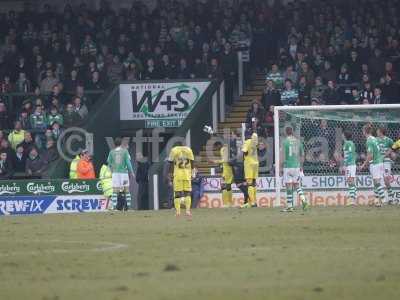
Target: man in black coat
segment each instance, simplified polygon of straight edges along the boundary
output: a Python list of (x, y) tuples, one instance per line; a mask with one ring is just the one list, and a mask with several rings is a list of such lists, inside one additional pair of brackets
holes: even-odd
[(135, 174), (136, 181), (138, 185), (138, 209), (142, 209), (145, 210), (149, 209), (149, 199), (148, 195), (149, 183), (148, 171), (150, 167), (150, 163), (149, 163), (147, 158), (143, 157), (142, 153), (137, 153), (136, 157), (137, 165), (136, 176)]
[(25, 166), (26, 162), (27, 154), (24, 153), (24, 149), (22, 145), (21, 144), (17, 146), (16, 151), (16, 152), (13, 157), (12, 162), (13, 167), (15, 172), (17, 173), (21, 173), (25, 172)]
[(13, 174), (13, 170), (10, 162), (9, 161), (7, 156), (7, 152), (2, 151), (0, 154), (0, 180), (6, 180), (11, 178)]

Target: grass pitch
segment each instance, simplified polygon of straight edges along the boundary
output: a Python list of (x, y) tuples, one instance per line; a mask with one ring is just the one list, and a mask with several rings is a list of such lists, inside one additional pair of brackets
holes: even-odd
[(225, 299), (229, 300), (242, 299), (400, 299), (400, 207), (385, 207), (381, 209), (360, 207), (355, 208), (315, 208), (304, 214), (300, 212), (284, 214), (272, 209), (253, 209), (243, 210), (233, 209), (195, 210), (193, 220), (189, 221), (184, 218), (176, 220), (171, 211), (61, 215), (46, 215), (23, 217), (0, 217), (0, 299), (32, 299), (51, 300), (74, 299), (107, 299)]

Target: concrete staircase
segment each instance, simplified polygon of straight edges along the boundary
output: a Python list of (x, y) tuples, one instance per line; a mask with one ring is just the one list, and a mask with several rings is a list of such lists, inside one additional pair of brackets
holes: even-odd
[[(244, 93), (232, 106), (231, 112), (225, 114), (225, 121), (218, 124), (218, 133), (222, 134), (224, 129), (228, 128), (231, 130), (241, 130), (241, 125), (245, 120), (247, 112), (250, 107), (252, 102), (255, 100), (261, 101), (262, 96), (265, 85), (265, 75), (262, 73), (258, 73), (255, 78), (248, 88)], [(203, 145), (199, 153), (198, 157), (199, 161), (195, 163), (201, 175), (210, 175), (211, 168), (216, 168), (217, 164), (211, 163), (213, 162), (207, 160), (206, 151), (206, 145)], [(218, 157), (220, 153), (214, 153), (215, 156)]]

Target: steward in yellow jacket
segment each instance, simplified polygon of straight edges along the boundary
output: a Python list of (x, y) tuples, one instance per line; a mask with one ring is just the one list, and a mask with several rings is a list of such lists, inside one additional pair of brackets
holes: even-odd
[(69, 178), (72, 179), (77, 179), (77, 167), (80, 159), (80, 155), (78, 155), (71, 161), (70, 165)]
[(111, 197), (112, 193), (112, 174), (110, 168), (105, 164), (103, 164), (100, 170), (99, 178), (100, 180), (101, 186), (103, 191), (103, 195), (106, 197)]

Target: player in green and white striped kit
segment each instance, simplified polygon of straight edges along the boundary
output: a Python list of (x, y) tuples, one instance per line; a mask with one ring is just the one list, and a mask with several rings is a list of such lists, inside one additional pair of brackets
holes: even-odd
[(395, 199), (395, 194), (391, 186), (391, 181), (393, 177), (391, 173), (392, 160), (391, 157), (393, 154), (392, 148), (394, 141), (390, 138), (386, 136), (386, 129), (383, 127), (379, 127), (377, 130), (377, 138), (380, 148), (381, 153), (384, 158), (384, 181), (388, 194), (388, 204), (394, 204)]
[(355, 145), (352, 139), (352, 133), (350, 130), (346, 130), (343, 135), (344, 135), (343, 152), (343, 165), (345, 169), (345, 174), (346, 180), (348, 187), (349, 195), (351, 200), (349, 205), (356, 205), (356, 201), (357, 189), (355, 180), (356, 176), (356, 154)]
[(373, 131), (372, 126), (368, 125), (363, 128), (364, 135), (366, 138), (366, 142), (367, 156), (365, 161), (360, 168), (365, 169), (369, 164), (370, 173), (373, 179), (374, 184), (375, 202), (375, 206), (380, 207), (384, 202), (385, 198), (385, 194), (384, 189), (382, 185), (382, 181), (384, 176), (384, 167), (383, 162), (384, 158), (380, 150), (379, 145), (377, 138), (372, 135)]
[[(302, 169), (301, 169), (304, 158), (304, 149), (303, 145), (293, 134), (293, 128), (289, 127), (286, 127), (286, 138), (284, 139), (282, 144), (283, 148), (281, 151), (282, 155), (281, 154), (283, 169), (283, 176), (286, 187), (287, 203), (287, 207), (283, 210), (286, 212), (292, 212), (294, 209), (294, 189), (300, 198), (302, 204), (303, 210), (307, 209), (308, 204), (301, 186)], [(281, 168), (282, 171), (282, 165)]]
[(126, 201), (127, 207), (126, 209), (131, 207), (131, 195), (129, 189), (129, 173), (133, 175), (133, 169), (130, 155), (127, 149), (121, 146), (122, 142), (121, 138), (115, 138), (115, 149), (111, 150), (108, 156), (107, 162), (112, 174), (112, 186), (113, 190), (111, 198), (113, 210), (117, 208), (117, 199), (119, 193), (124, 193)]

